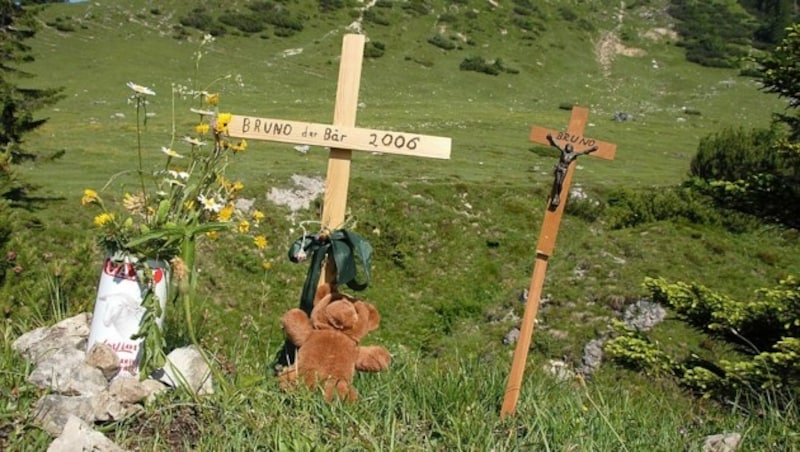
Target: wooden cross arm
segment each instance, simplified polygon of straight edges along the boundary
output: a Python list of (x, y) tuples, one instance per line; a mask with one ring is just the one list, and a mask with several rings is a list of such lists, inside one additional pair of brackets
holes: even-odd
[(346, 126), (339, 126), (268, 118), (233, 115), (228, 127), (228, 133), (231, 137), (248, 139), (320, 146), (339, 149), (371, 151), (394, 154), (443, 159), (450, 159), (451, 138), (423, 135), (411, 133), (386, 131)]
[(572, 144), (578, 153), (594, 146), (598, 147), (597, 151), (593, 152), (589, 155), (609, 160), (614, 160), (617, 145), (615, 144), (592, 139), (579, 134), (575, 134), (537, 126), (533, 126), (530, 135), (530, 140), (536, 143), (550, 146), (547, 136), (549, 133), (555, 141), (561, 145)]

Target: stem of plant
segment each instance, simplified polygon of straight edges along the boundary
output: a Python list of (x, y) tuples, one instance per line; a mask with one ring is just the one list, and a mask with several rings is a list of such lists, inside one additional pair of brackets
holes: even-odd
[(196, 258), (196, 236), (194, 232), (187, 232), (184, 238), (182, 249), (182, 258), (188, 271), (187, 277), (189, 278), (188, 286), (181, 295), (183, 303), (185, 317), (188, 336), (191, 342), (203, 358), (216, 380), (223, 393), (228, 393), (228, 385), (226, 381), (215, 365), (207, 355), (200, 345), (195, 334), (192, 316), (192, 307), (197, 285), (197, 275), (195, 262)]
[[(140, 111), (144, 101), (141, 95), (136, 95), (136, 115), (137, 137), (137, 144), (138, 164), (139, 166), (138, 171), (139, 179), (142, 190), (142, 195), (144, 204), (147, 205), (147, 195), (143, 173), (143, 166), (142, 149), (141, 138), (142, 130), (141, 132)], [(145, 217), (149, 215), (145, 209)]]

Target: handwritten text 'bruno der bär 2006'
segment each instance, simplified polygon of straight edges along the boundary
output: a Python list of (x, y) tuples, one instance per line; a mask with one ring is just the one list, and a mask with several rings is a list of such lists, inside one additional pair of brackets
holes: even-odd
[[(432, 136), (352, 127), (336, 126), (304, 122), (241, 116), (233, 116), (229, 128), (229, 134), (234, 137), (251, 139), (323, 146), (335, 148), (369, 150), (401, 154), (430, 154), (429, 157), (448, 158), (450, 139)], [(428, 153), (424, 149), (431, 149)]]

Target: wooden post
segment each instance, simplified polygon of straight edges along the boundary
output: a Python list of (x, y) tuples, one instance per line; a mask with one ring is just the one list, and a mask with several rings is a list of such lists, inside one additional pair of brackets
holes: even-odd
[[(344, 225), (349, 181), (352, 149), (413, 156), (446, 159), (450, 158), (451, 138), (446, 138), (408, 133), (359, 128), (355, 127), (365, 36), (357, 34), (346, 34), (343, 39), (333, 123), (329, 125), (276, 119), (233, 115), (228, 127), (230, 137), (330, 147), (322, 216), (322, 228), (334, 230)], [(335, 270), (330, 262), (320, 280), (320, 284), (335, 281)]]
[[(536, 256), (520, 331), (519, 339), (516, 346), (501, 412), (501, 419), (515, 413), (525, 366), (532, 338), (535, 320), (538, 312), (544, 280), (549, 258), (552, 254), (569, 191), (574, 170), (574, 159), (568, 163), (568, 168), (561, 187), (560, 199), (557, 205), (553, 205), (554, 192), (550, 194), (536, 250)], [(587, 138), (582, 135), (586, 125), (589, 112), (587, 108), (575, 106), (572, 111), (567, 131), (563, 132), (535, 126), (531, 128), (530, 140), (540, 144), (551, 145), (548, 135), (561, 147), (571, 144), (578, 153), (597, 147), (590, 155), (606, 159), (613, 159), (616, 151), (616, 145)]]

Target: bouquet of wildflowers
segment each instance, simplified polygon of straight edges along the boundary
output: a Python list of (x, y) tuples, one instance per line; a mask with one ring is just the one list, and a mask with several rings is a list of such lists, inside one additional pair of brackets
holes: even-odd
[[(173, 131), (170, 143), (160, 149), (164, 159), (163, 166), (152, 170), (145, 169), (142, 146), (141, 139), (147, 120), (148, 98), (157, 94), (149, 88), (130, 82), (126, 85), (133, 91), (130, 98), (136, 109), (136, 135), (138, 166), (135, 171), (136, 183), (133, 191), (124, 193), (112, 203), (95, 190), (86, 189), (81, 200), (82, 205), (95, 206), (101, 211), (92, 220), (99, 234), (98, 241), (111, 260), (123, 265), (132, 265), (143, 288), (142, 306), (147, 309), (137, 337), (145, 338), (142, 368), (157, 365), (165, 344), (155, 320), (161, 317), (160, 306), (146, 286), (151, 284), (147, 262), (155, 260), (170, 263), (173, 282), (183, 302), (189, 336), (196, 344), (191, 319), (191, 304), (195, 293), (197, 278), (195, 263), (197, 243), (200, 238), (215, 239), (222, 233), (230, 232), (248, 240), (253, 250), (261, 256), (264, 268), (269, 268), (269, 263), (263, 258), (268, 239), (257, 231), (265, 216), (261, 211), (252, 209), (249, 202), (240, 203), (238, 197), (244, 187), (242, 182), (229, 180), (226, 176), (226, 169), (230, 161), (247, 149), (247, 141), (230, 142), (227, 138), (227, 128), (231, 113), (220, 113), (218, 107), (220, 95), (203, 90), (193, 90), (189, 93), (198, 99), (198, 108), (191, 108), (190, 113), (199, 117), (192, 133), (178, 138), (175, 129), (174, 105), (176, 96), (186, 93), (172, 85)], [(203, 53), (197, 52), (198, 63)], [(213, 40), (207, 37), (203, 45)], [(110, 181), (101, 192), (108, 188)]]

